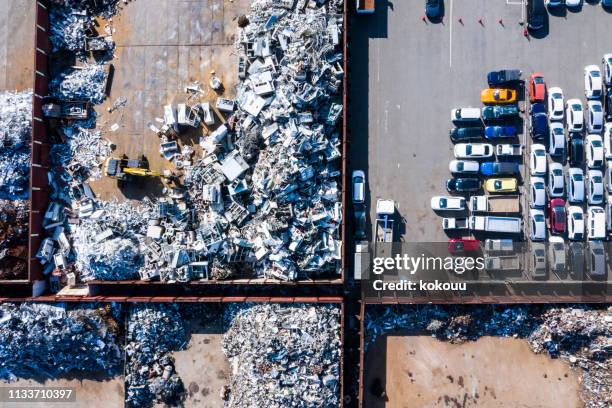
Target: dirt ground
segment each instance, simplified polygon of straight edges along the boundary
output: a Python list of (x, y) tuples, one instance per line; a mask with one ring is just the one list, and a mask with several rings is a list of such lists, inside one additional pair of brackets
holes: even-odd
[[(78, 408), (82, 407), (93, 408), (122, 407), (124, 404), (124, 381), (123, 376), (118, 376), (109, 380), (81, 379), (65, 379), (49, 380), (43, 383), (38, 382), (34, 380), (27, 380), (21, 379), (15, 382), (9, 384), (3, 383), (0, 386), (5, 387), (49, 387), (72, 388), (76, 396), (76, 402), (49, 402), (32, 404), (29, 406), (38, 406), (48, 408)], [(0, 402), (1, 408), (23, 408), (27, 405), (22, 402), (14, 403)]]
[(223, 401), (220, 392), (228, 379), (230, 371), (229, 363), (222, 351), (222, 343), (223, 333), (221, 315), (217, 320), (209, 321), (195, 319), (190, 321), (191, 338), (187, 349), (174, 353), (176, 369), (182, 379), (188, 394), (184, 402), (184, 408), (223, 408)]
[[(412, 335), (390, 335), (380, 337), (370, 349), (366, 359), (364, 379), (364, 407), (370, 408), (453, 407), (487, 407), (574, 408), (583, 406), (579, 398), (580, 388), (578, 374), (561, 361), (551, 359), (547, 356), (533, 354), (525, 340), (508, 338), (484, 337), (477, 341), (458, 345), (443, 342), (429, 336)], [(386, 401), (372, 394), (377, 379), (386, 390), (387, 396)]]
[[(208, 86), (212, 70), (221, 80), (226, 90), (218, 95), (231, 98), (235, 96), (235, 86), (237, 82), (237, 56), (233, 54), (235, 37), (237, 33), (237, 17), (247, 12), (250, 2), (246, 0), (229, 1), (219, 0), (148, 0), (131, 2), (111, 22), (114, 29), (113, 37), (117, 44), (115, 58), (111, 61), (115, 69), (111, 81), (110, 96), (105, 103), (97, 108), (98, 118), (97, 125), (117, 147), (114, 155), (118, 157), (126, 153), (129, 158), (146, 157), (152, 170), (162, 172), (166, 169), (173, 170), (173, 166), (159, 155), (159, 137), (149, 128), (149, 124), (162, 127), (155, 119), (163, 117), (163, 105), (170, 104), (216, 101), (217, 94)], [(108, 200), (112, 198), (138, 200), (145, 196), (159, 196), (164, 185), (157, 179), (140, 179), (137, 184), (119, 189), (115, 180), (106, 178), (91, 184), (98, 197)], [(179, 144), (197, 144), (199, 137), (208, 130), (201, 128), (180, 137)], [(183, 88), (198, 81), (204, 94), (196, 98), (190, 97)], [(128, 99), (126, 106), (111, 113), (106, 110), (120, 97)], [(209, 130), (213, 130), (222, 122), (218, 119)], [(115, 132), (109, 130), (113, 124), (120, 125)], [(100, 23), (100, 32), (104, 31), (104, 23)]]
[(31, 0), (1, 0), (0, 5), (0, 90), (13, 90), (20, 91), (33, 88), (34, 49), (35, 31), (35, 18), (36, 2)]

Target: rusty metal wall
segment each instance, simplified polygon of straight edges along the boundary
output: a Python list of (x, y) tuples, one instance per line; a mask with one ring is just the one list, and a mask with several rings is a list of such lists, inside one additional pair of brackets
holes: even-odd
[(47, 178), (47, 165), (50, 146), (47, 137), (47, 132), (42, 113), (42, 98), (48, 94), (49, 76), (49, 57), (51, 50), (49, 38), (49, 25), (48, 0), (37, 0), (36, 12), (35, 57), (33, 104), (33, 113), (32, 150), (30, 170), (30, 201), (31, 209), (29, 223), (29, 282), (43, 280), (42, 267), (35, 257), (37, 251), (44, 236), (42, 225), (45, 211), (49, 201), (49, 188)]

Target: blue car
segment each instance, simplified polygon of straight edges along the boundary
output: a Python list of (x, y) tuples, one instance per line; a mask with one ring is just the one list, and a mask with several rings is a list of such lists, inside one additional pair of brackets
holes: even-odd
[(512, 126), (486, 126), (484, 132), (485, 138), (489, 139), (504, 138), (512, 138), (516, 136), (517, 132), (516, 127)]
[(530, 106), (530, 114), (532, 115), (540, 113), (546, 113), (546, 106), (542, 103), (535, 103)]
[(509, 175), (516, 175), (520, 172), (518, 163), (506, 162), (484, 162), (480, 164), (480, 173), (486, 176)]

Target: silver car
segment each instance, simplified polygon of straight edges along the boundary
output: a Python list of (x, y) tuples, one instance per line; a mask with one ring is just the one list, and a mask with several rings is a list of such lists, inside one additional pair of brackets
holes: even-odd
[(582, 203), (584, 200), (585, 189), (584, 178), (584, 174), (581, 168), (573, 168), (575, 167), (569, 169), (568, 176), (568, 201), (572, 203)]

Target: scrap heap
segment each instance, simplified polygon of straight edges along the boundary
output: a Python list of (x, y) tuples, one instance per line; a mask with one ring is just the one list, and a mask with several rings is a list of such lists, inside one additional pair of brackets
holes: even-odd
[(227, 408), (251, 407), (335, 407), (340, 405), (340, 366), (341, 352), (340, 329), (340, 309), (333, 305), (231, 304), (226, 310), (225, 320), (227, 328), (223, 341), (223, 350), (229, 360), (232, 368), (228, 388), (224, 394)]
[(0, 280), (27, 279), (28, 240), (29, 202), (25, 200), (9, 201), (11, 200), (0, 200)]
[(106, 97), (107, 73), (105, 66), (98, 64), (93, 64), (73, 68), (63, 72), (51, 81), (49, 86), (51, 95), (65, 101), (75, 100), (78, 101), (86, 101), (95, 104), (99, 104), (103, 102)]
[(587, 407), (609, 407), (612, 403), (612, 321), (612, 307), (593, 308), (585, 305), (577, 305), (565, 307), (539, 306), (513, 306), (509, 307), (477, 306), (450, 307), (401, 305), (403, 306), (369, 306), (366, 313), (365, 344), (366, 350), (382, 334), (402, 330), (427, 331), (440, 340), (458, 343), (476, 340), (483, 336), (510, 336), (526, 339), (535, 353), (547, 352), (552, 358), (559, 358), (571, 365), (582, 369), (583, 398)]
[(60, 303), (52, 305), (39, 303), (2, 303), (0, 307), (0, 379), (14, 381), (19, 378), (53, 378), (75, 372), (94, 374), (104, 373), (109, 376), (120, 374), (122, 367), (122, 356), (120, 336), (121, 307), (112, 303), (104, 306), (93, 305), (70, 308)]
[(73, 52), (79, 58), (84, 61), (90, 51), (106, 53), (109, 58), (115, 47), (110, 26), (105, 27), (105, 35), (99, 35), (96, 29), (96, 15), (109, 19), (117, 13), (119, 0), (51, 0), (52, 6), (49, 13), (50, 25), (50, 38), (53, 48), (53, 52), (64, 51)]
[(27, 279), (28, 237), (29, 204), (28, 194), (31, 149), (30, 145), (32, 126), (31, 122), (32, 114), (32, 91), (26, 91), (21, 93), (5, 92), (0, 92), (0, 280), (11, 279)]
[[(197, 209), (207, 242), (205, 250), (212, 261), (213, 276), (231, 277), (235, 269), (252, 270), (255, 276), (285, 280), (304, 279), (337, 272), (341, 249), (339, 227), (341, 223), (340, 180), (341, 160), (339, 122), (342, 112), (340, 94), (343, 72), (341, 47), (342, 1), (308, 3), (300, 1), (293, 8), (293, 1), (256, 0), (252, 4), (252, 10), (239, 32), (237, 47), (240, 56), (239, 71), (242, 80), (237, 87), (237, 100), (217, 100), (217, 108), (229, 114), (228, 121), (200, 140), (204, 155), (185, 171), (185, 181), (191, 201)], [(171, 159), (181, 158), (177, 152)]]
[(172, 352), (185, 349), (188, 343), (187, 333), (183, 325), (183, 318), (177, 304), (148, 304), (134, 304), (129, 312), (126, 352), (126, 407), (147, 407), (152, 406), (154, 402), (175, 406), (183, 396), (185, 391), (183, 383), (175, 370)]

